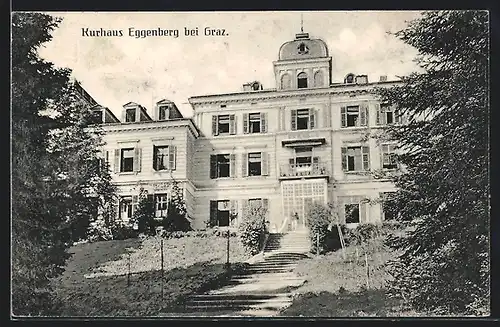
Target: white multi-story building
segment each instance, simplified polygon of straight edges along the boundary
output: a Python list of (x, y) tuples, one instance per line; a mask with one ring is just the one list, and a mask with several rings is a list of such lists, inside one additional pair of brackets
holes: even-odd
[(237, 93), (194, 96), (188, 99), (195, 113), (192, 118), (183, 118), (175, 104), (167, 100), (159, 101), (150, 113), (142, 106), (132, 101), (124, 105), (120, 121), (109, 109), (100, 107), (95, 108), (104, 130), (106, 145), (103, 149), (104, 156), (110, 164), (114, 181), (119, 189), (120, 200), (118, 218), (126, 220), (130, 218), (137, 203), (138, 193), (141, 187), (154, 197), (157, 216), (164, 216), (169, 198), (171, 181), (175, 179), (183, 189), (188, 215), (194, 228), (204, 228), (208, 225), (236, 226), (241, 219), (244, 208), (251, 201), (258, 201), (268, 208), (268, 217), (272, 231), (281, 231), (291, 228), (291, 217), (299, 216), (298, 227), (305, 225), (305, 213), (309, 204), (315, 202), (334, 204), (340, 221), (349, 224), (381, 222), (385, 217), (379, 200), (384, 192), (394, 191), (394, 184), (388, 179), (374, 177), (373, 171), (397, 169), (394, 159), (394, 144), (384, 143), (380, 137), (386, 125), (401, 123), (398, 111), (381, 103), (374, 92), (374, 87), (390, 87), (400, 82), (381, 77), (377, 83), (369, 82), (366, 75), (347, 74), (343, 83), (332, 83), (332, 58), (324, 41), (308, 37), (308, 33), (298, 33), (294, 40), (285, 43), (279, 48), (278, 58), (273, 64), (276, 84), (274, 88), (266, 89), (257, 81), (243, 85), (243, 90)]

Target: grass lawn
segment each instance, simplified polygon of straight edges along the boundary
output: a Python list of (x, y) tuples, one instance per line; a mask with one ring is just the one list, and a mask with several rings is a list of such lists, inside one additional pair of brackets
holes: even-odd
[[(386, 281), (391, 278), (384, 265), (390, 260), (394, 258), (397, 254), (383, 244), (383, 235), (370, 240), (363, 245), (346, 247), (344, 255), (341, 250), (327, 254), (300, 261), (295, 271), (297, 274), (306, 278), (307, 282), (302, 286), (294, 291), (294, 300), (291, 306), (284, 310), (280, 315), (287, 316), (342, 317), (359, 317), (366, 316), (375, 317), (398, 316), (422, 316), (427, 314), (415, 312), (406, 307), (402, 300), (388, 297), (386, 290)], [(368, 261), (368, 275), (367, 272), (366, 261)]]
[[(79, 244), (69, 249), (73, 256), (69, 260), (64, 274), (53, 281), (54, 288), (62, 302), (62, 315), (68, 316), (157, 316), (160, 312), (172, 310), (186, 295), (218, 287), (229, 279), (231, 273), (226, 270), (224, 265), (226, 257), (226, 239), (214, 236), (204, 238), (190, 237), (164, 240), (164, 292), (162, 300), (159, 242), (159, 238), (136, 239)], [(230, 255), (233, 270), (244, 269), (242, 262), (248, 258), (235, 237), (230, 244)], [(130, 251), (131, 276), (127, 276), (129, 256)]]

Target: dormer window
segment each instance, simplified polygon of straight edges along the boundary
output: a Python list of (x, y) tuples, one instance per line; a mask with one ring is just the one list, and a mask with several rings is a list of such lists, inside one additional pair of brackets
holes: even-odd
[(308, 86), (307, 74), (303, 72), (301, 72), (297, 77), (297, 87), (300, 88), (307, 88)]
[(169, 117), (168, 112), (169, 114), (169, 110), (168, 106), (161, 106), (160, 105), (159, 110), (158, 120), (167, 120)]
[(347, 75), (346, 76), (344, 80), (344, 83), (349, 84), (350, 84), (354, 83), (355, 79), (355, 75), (351, 73)]
[(130, 109), (126, 109), (126, 113), (125, 120), (127, 122), (135, 122), (136, 120), (136, 109), (134, 108)]

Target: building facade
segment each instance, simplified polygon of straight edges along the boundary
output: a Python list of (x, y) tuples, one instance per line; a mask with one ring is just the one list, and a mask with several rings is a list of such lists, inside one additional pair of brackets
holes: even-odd
[(277, 232), (305, 226), (305, 213), (311, 203), (333, 204), (339, 221), (351, 225), (381, 222), (385, 217), (381, 200), (384, 194), (395, 190), (390, 178), (376, 178), (378, 171), (393, 171), (398, 168), (394, 158), (394, 144), (383, 142), (383, 132), (387, 125), (403, 123), (398, 111), (380, 102), (374, 91), (374, 87), (390, 87), (399, 83), (382, 77), (378, 82), (370, 83), (366, 75), (347, 74), (343, 83), (332, 83), (332, 59), (323, 40), (310, 38), (308, 33), (300, 33), (291, 41), (284, 43), (279, 50), (278, 60), (273, 63), (276, 85), (271, 89), (266, 89), (257, 81), (244, 84), (242, 92), (190, 97), (189, 101), (194, 111), (193, 118), (184, 118), (174, 104), (167, 100), (159, 101), (150, 114), (141, 105), (131, 102), (124, 105), (120, 121), (107, 108), (97, 107), (96, 112), (106, 134), (103, 155), (110, 165), (114, 181), (119, 189), (120, 200), (117, 218), (126, 220), (130, 218), (138, 201), (138, 193), (141, 188), (154, 196), (156, 215), (160, 217), (165, 214), (173, 180), (178, 182), (183, 192), (192, 226), (197, 229), (209, 226), (238, 226), (245, 208), (253, 201), (260, 203), (268, 209), (268, 218), (271, 230)]

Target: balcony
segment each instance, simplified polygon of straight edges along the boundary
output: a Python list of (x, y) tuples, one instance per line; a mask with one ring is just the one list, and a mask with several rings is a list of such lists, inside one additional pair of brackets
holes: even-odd
[(327, 170), (325, 166), (319, 163), (312, 163), (310, 164), (290, 164), (284, 165), (280, 167), (280, 175), (279, 179), (281, 180), (288, 179), (286, 180), (293, 179), (300, 179), (319, 178), (323, 177), (329, 178)]

